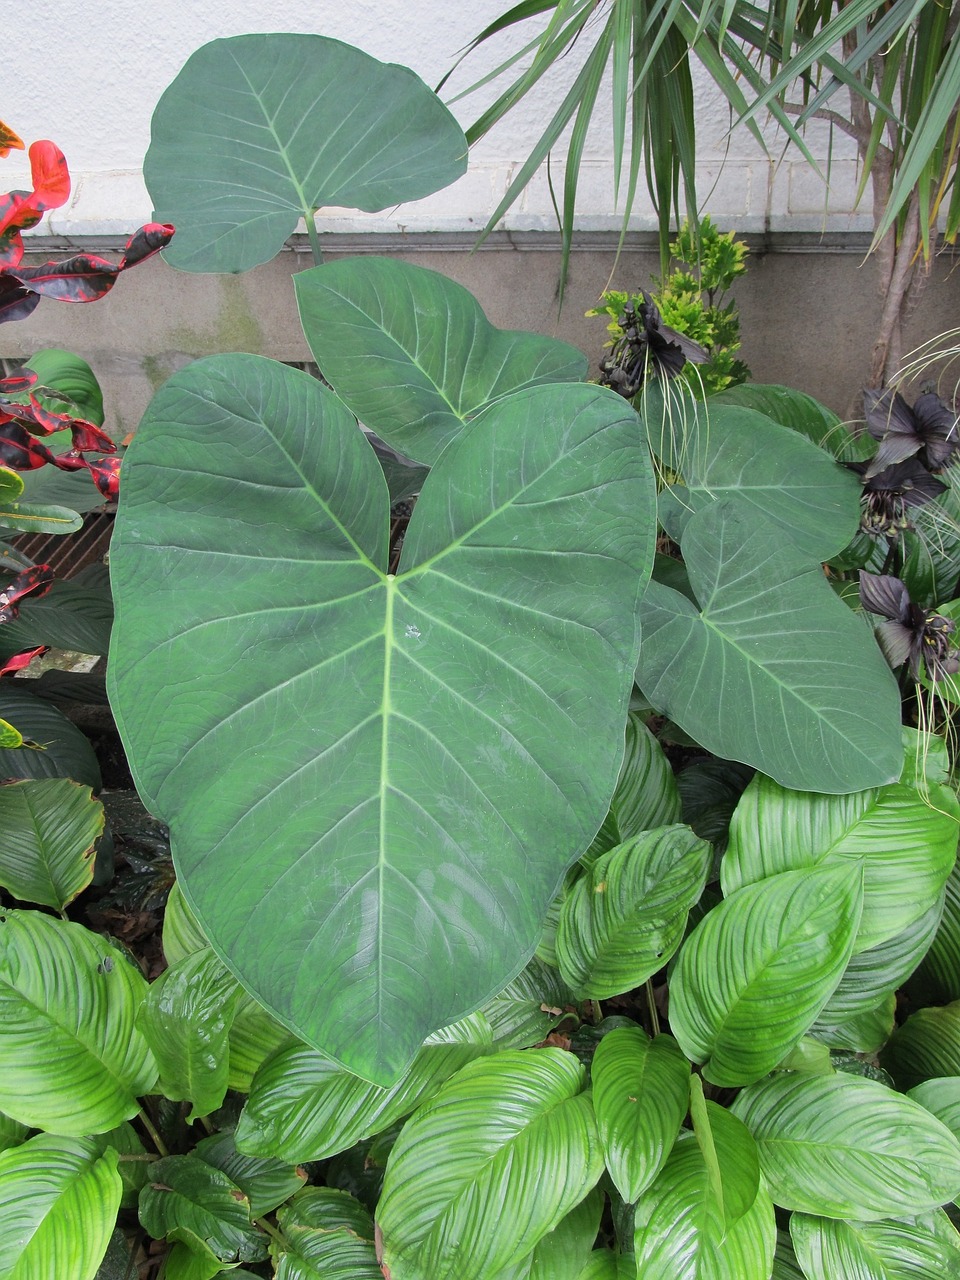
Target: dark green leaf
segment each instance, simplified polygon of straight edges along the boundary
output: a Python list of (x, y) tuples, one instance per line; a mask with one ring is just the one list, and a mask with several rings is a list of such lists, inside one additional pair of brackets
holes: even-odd
[(16, 898), (48, 906), (60, 912), (91, 882), (94, 866), (94, 847), (104, 828), (103, 806), (93, 798), (90, 789), (67, 779), (31, 779), (0, 786), (0, 828), (3, 832), (3, 844), (0, 850), (0, 884)]
[(312, 225), (314, 211), (327, 204), (373, 211), (425, 196), (450, 184), (466, 170), (466, 139), (453, 117), (410, 69), (382, 63), (351, 46), (317, 35), (257, 34), (212, 41), (193, 54), (161, 98), (154, 113), (151, 144), (144, 162), (144, 177), (155, 204), (154, 219), (175, 224), (178, 233), (165, 255), (177, 268), (194, 271), (244, 271), (273, 257), (303, 217)]
[(141, 1223), (152, 1237), (182, 1243), (192, 1251), (226, 1263), (263, 1260), (267, 1255), (266, 1238), (250, 1221), (250, 1204), (248, 1198), (226, 1174), (199, 1158), (189, 1155), (167, 1157), (152, 1166), (150, 1183), (141, 1192), (139, 1210)]

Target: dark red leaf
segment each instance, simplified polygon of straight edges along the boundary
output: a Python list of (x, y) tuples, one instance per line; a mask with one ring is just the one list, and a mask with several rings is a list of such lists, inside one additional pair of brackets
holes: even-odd
[(25, 319), (34, 311), (39, 304), (40, 298), (38, 294), (30, 292), (11, 276), (0, 270), (0, 323)]
[[(29, 406), (7, 405), (7, 410), (34, 434), (48, 435), (68, 428), (73, 433), (72, 446), (78, 452), (88, 451), (115, 452), (116, 446), (110, 437), (95, 425), (83, 419), (75, 418), (67, 413), (57, 413), (43, 404), (35, 394), (31, 393)], [(41, 388), (48, 396), (57, 394), (46, 388)]]
[(23, 651), (10, 657), (0, 668), (0, 677), (11, 675), (26, 668), (35, 657), (41, 656), (48, 651), (49, 646), (42, 646)]
[(42, 211), (35, 206), (33, 192), (17, 190), (0, 195), (0, 234), (5, 234), (11, 230), (17, 231), (35, 226), (42, 219)]
[(16, 396), (36, 385), (38, 375), (30, 369), (16, 374), (0, 379), (0, 397)]
[(4, 123), (0, 120), (0, 158), (5, 158), (12, 149), (23, 150), (25, 145), (16, 133)]
[(115, 499), (119, 494), (121, 461), (120, 457), (112, 457), (96, 460), (91, 460), (85, 464), (89, 470), (98, 489), (107, 499)]
[(10, 420), (5, 414), (6, 421), (0, 422), (0, 465), (19, 471), (33, 470), (55, 461), (55, 455), (45, 446), (41, 444), (18, 422)]
[(54, 571), (46, 564), (33, 566), (17, 575), (0, 594), (0, 623), (10, 621), (19, 615), (19, 603), (28, 595), (40, 597), (48, 591), (54, 580)]
[(131, 237), (126, 246), (120, 265), (121, 271), (148, 259), (167, 246), (175, 233), (175, 228), (169, 224), (151, 223), (143, 226)]

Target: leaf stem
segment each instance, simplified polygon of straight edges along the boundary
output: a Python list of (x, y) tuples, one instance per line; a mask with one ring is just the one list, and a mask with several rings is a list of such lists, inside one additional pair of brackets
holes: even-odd
[(281, 1231), (264, 1218), (252, 1219), (254, 1225), (261, 1229), (267, 1234), (277, 1243), (288, 1248), (287, 1242)]
[(646, 996), (652, 1031), (654, 1036), (660, 1035), (660, 1023), (651, 980), (648, 978), (645, 984)]
[(306, 227), (310, 242), (312, 255), (315, 265), (321, 265), (324, 259), (323, 253), (316, 224), (315, 217), (317, 210), (312, 208), (305, 220)]
[(144, 1126), (161, 1156), (165, 1156), (169, 1155), (169, 1151), (162, 1139), (158, 1131), (151, 1120), (144, 1107), (141, 1107), (139, 1114), (140, 1118)]

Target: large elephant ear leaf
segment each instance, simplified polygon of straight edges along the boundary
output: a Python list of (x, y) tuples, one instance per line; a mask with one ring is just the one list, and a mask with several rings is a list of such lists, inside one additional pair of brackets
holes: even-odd
[(156, 207), (155, 219), (174, 223), (178, 234), (165, 255), (174, 266), (191, 271), (244, 271), (272, 258), (303, 217), (309, 223), (320, 206), (345, 206), (371, 212), (431, 194), (457, 180), (466, 170), (468, 144), (456, 120), (430, 89), (408, 68), (380, 62), (355, 48), (324, 36), (299, 34), (255, 34), (216, 40), (196, 50), (160, 99), (153, 117), (152, 140), (144, 162), (144, 177)]
[(398, 576), (387, 574), (388, 495), (375, 455), (342, 404), (313, 378), (258, 357), (232, 356), (197, 362), (169, 380), (154, 401), (132, 445), (111, 565), (118, 604), (112, 663), (112, 699), (143, 797), (170, 824), (181, 887), (210, 943), (253, 994), (297, 1034), (365, 1079), (392, 1084), (428, 1035), (499, 993), (534, 949), (544, 916), (566, 870), (603, 821), (616, 783), (638, 636), (636, 606), (653, 558), (653, 479), (634, 411), (606, 390), (582, 385), (533, 387), (493, 404), (450, 448), (428, 478), (408, 528)]
[(328, 264), (298, 274), (294, 280), (305, 336), (326, 380), (361, 421), (403, 454), (431, 466), (444, 448), (486, 405), (521, 388), (551, 382), (581, 382), (587, 373), (587, 359), (574, 347), (553, 338), (493, 327), (470, 292), (437, 272), (392, 259), (369, 257)]
[(647, 699), (716, 756), (751, 764), (788, 787), (830, 793), (845, 792), (896, 781), (902, 766), (899, 695), (895, 680), (868, 629), (831, 590), (818, 564), (812, 564), (773, 525), (758, 514), (747, 515), (735, 499), (725, 498), (710, 504), (690, 517), (682, 538), (682, 551), (699, 607), (674, 590), (652, 581), (640, 606), (644, 640), (636, 679)]

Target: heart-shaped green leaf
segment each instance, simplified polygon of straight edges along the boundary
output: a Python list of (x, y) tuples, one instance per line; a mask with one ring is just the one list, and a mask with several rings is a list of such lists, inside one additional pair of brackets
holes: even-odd
[(682, 940), (689, 911), (702, 892), (712, 861), (711, 847), (685, 826), (679, 824), (647, 832), (599, 857), (566, 896), (560, 911), (556, 943), (557, 962), (564, 980), (582, 996), (603, 999), (635, 988), (667, 963)]
[(153, 1052), (159, 1067), (161, 1092), (172, 1100), (187, 1100), (193, 1105), (187, 1119), (189, 1123), (216, 1110), (222, 1105), (228, 1084), (228, 1033), (240, 991), (236, 980), (209, 947), (189, 955), (169, 968), (151, 985), (138, 1017), (138, 1024)]
[(153, 812), (170, 821), (181, 886), (209, 941), (256, 996), (305, 1039), (367, 1079), (394, 1081), (428, 1034), (499, 992), (536, 945), (542, 919), (565, 871), (600, 826), (616, 782), (638, 633), (636, 609), (653, 553), (653, 484), (635, 413), (618, 396), (582, 384), (531, 388), (496, 403), (450, 446), (428, 478), (407, 531), (398, 575), (387, 573), (387, 493), (375, 455), (340, 402), (313, 378), (256, 356), (232, 356), (197, 362), (170, 379), (157, 395), (132, 445), (111, 562), (118, 607), (111, 661), (111, 698), (141, 793)]
[[(742, 795), (731, 823), (729, 844), (720, 870), (724, 894), (778, 872), (862, 860), (864, 871), (864, 905), (855, 948), (858, 953), (876, 947), (908, 929), (936, 905), (955, 861), (960, 821), (960, 804), (947, 786), (927, 787), (927, 795), (900, 783), (847, 795), (824, 795), (787, 789), (758, 773)], [(905, 879), (910, 885), (909, 895), (903, 892)]]
[(29, 779), (0, 787), (0, 828), (3, 832), (3, 844), (0, 850), (0, 884), (18, 899), (48, 906), (60, 912), (90, 883), (94, 868), (94, 847), (104, 828), (103, 806), (93, 798), (90, 789), (67, 779)]
[(257, 1072), (237, 1128), (237, 1142), (244, 1153), (274, 1156), (296, 1162), (326, 1158), (348, 1149), (362, 1139), (386, 1129), (421, 1104), (466, 1063), (491, 1050), (490, 1029), (481, 1015), (475, 1014), (430, 1038), (399, 1081), (391, 1087), (375, 1086), (346, 1071), (320, 1053), (298, 1043), (279, 1049)]
[(648, 700), (715, 755), (752, 764), (786, 786), (837, 794), (896, 781), (901, 770), (900, 698), (894, 678), (868, 630), (834, 594), (819, 567), (796, 551), (777, 527), (728, 498), (711, 503), (689, 518), (681, 546), (700, 610), (681, 594), (652, 581), (640, 606), (644, 640), (636, 679)]
[(429, 1275), (432, 1280), (481, 1280), (521, 1261), (593, 1187), (604, 1169), (591, 1100), (583, 1089), (584, 1070), (572, 1054), (553, 1049), (506, 1052), (469, 1064), (406, 1123), (389, 1157), (377, 1218), (383, 1237), (383, 1262), (395, 1280)]
[(615, 1028), (598, 1043), (591, 1071), (594, 1105), (607, 1168), (624, 1202), (633, 1203), (658, 1174), (674, 1145), (688, 1108), (690, 1065), (671, 1036), (659, 1035), (651, 1040), (640, 1028)]
[(660, 518), (668, 532), (677, 542), (692, 512), (725, 497), (732, 497), (751, 520), (758, 516), (774, 523), (809, 561), (825, 560), (845, 549), (858, 528), (861, 486), (857, 478), (814, 444), (752, 409), (721, 405), (708, 400), (709, 414), (701, 414), (696, 425), (688, 422), (688, 438), (682, 465), (684, 484), (667, 488), (661, 495)]
[(587, 373), (587, 360), (576, 348), (552, 338), (521, 331), (501, 330), (490, 324), (471, 292), (441, 274), (393, 259), (367, 257), (323, 265), (297, 274), (294, 281), (305, 335), (326, 380), (361, 421), (403, 454), (425, 464), (434, 465), (442, 449), (487, 405), (524, 387), (556, 382), (580, 382)]
[(753, 1133), (760, 1150), (761, 1170), (776, 1204), (823, 1217), (871, 1220), (926, 1212), (960, 1195), (960, 1143), (943, 1124), (915, 1102), (873, 1080), (842, 1074), (828, 1076), (783, 1072), (742, 1090), (731, 1108)]
[(122, 1191), (115, 1150), (102, 1153), (95, 1139), (71, 1138), (42, 1134), (0, 1155), (0, 1279), (25, 1280), (48, 1276), (68, 1277), (72, 1280), (94, 1280), (116, 1223)]
[(145, 981), (121, 951), (83, 927), (32, 911), (0, 913), (0, 1109), (21, 1122), (61, 1134), (81, 1135), (106, 1132), (139, 1111), (138, 1095), (149, 1093), (157, 1080), (157, 1067), (147, 1044), (134, 1023), (147, 989)]
[(302, 217), (312, 224), (314, 212), (326, 204), (374, 211), (428, 195), (450, 184), (466, 170), (467, 142), (451, 113), (410, 69), (380, 62), (356, 48), (316, 34), (257, 34), (212, 41), (195, 52), (162, 96), (154, 112), (151, 143), (144, 162), (144, 177), (155, 204), (154, 219), (175, 224), (178, 233), (164, 256), (181, 270), (242, 272), (274, 256)]
[(814, 1022), (838, 982), (851, 953), (861, 910), (862, 873), (858, 865), (787, 872), (741, 889), (709, 912), (682, 946), (671, 984), (671, 1029), (687, 1056), (703, 1064), (703, 1077), (714, 1083), (733, 1087), (755, 1081), (776, 1067)]

